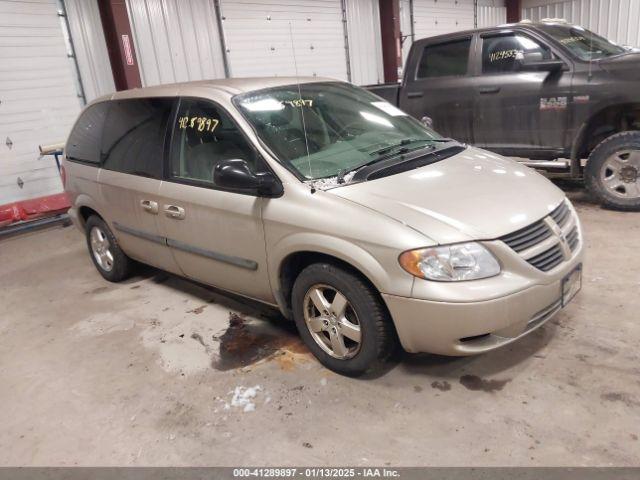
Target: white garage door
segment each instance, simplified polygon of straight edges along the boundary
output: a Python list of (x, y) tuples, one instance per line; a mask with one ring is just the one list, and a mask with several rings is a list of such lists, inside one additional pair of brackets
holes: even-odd
[(291, 0), (286, 2), (275, 0), (221, 0), (222, 22), (231, 76), (236, 77), (259, 76), (278, 76), (295, 75), (297, 65), (298, 75), (309, 75), (326, 76), (347, 80), (347, 69), (342, 6), (340, 0)]
[(413, 4), (413, 8), (415, 39), (417, 39), (474, 28), (474, 0), (414, 0)]
[(62, 29), (55, 0), (8, 1), (0, 0), (0, 205), (62, 192), (62, 186), (54, 160), (49, 157), (39, 158), (38, 144), (49, 144), (64, 141), (80, 109), (72, 68), (68, 58)]

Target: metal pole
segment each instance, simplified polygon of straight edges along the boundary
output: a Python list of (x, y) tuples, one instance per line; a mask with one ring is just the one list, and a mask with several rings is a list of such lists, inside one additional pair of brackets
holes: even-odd
[(66, 31), (65, 39), (67, 39), (69, 51), (68, 56), (73, 59), (76, 72), (78, 87), (78, 95), (81, 99), (84, 105), (87, 103), (85, 91), (81, 77), (79, 65), (69, 24), (67, 12), (64, 0), (58, 0), (59, 10), (58, 15), (63, 21), (63, 25)]
[(223, 22), (224, 18), (222, 14), (222, 9), (220, 0), (214, 0), (214, 6), (215, 12), (218, 29), (219, 39), (222, 50), (223, 62), (225, 74), (226, 79), (231, 77), (231, 70), (229, 61), (228, 56), (228, 52), (224, 33)]
[(346, 62), (347, 74), (347, 78), (350, 83), (352, 78), (351, 72), (350, 57), (349, 43), (348, 36), (348, 28), (347, 9), (346, 0), (341, 0), (342, 15), (345, 50)]

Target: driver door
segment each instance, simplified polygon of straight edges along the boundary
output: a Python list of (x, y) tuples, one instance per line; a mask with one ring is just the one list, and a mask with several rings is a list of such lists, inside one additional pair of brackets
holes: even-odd
[(244, 159), (255, 169), (259, 169), (261, 160), (237, 125), (223, 108), (209, 100), (186, 98), (180, 101), (177, 117), (173, 126), (173, 133), (166, 177), (159, 189), (160, 218), (162, 233), (184, 275), (197, 281), (264, 301), (272, 301), (272, 296), (268, 280), (264, 233), (261, 215), (264, 199), (247, 193), (220, 188), (213, 182), (213, 170), (218, 162), (227, 159)]
[(527, 62), (547, 60), (557, 58), (550, 48), (539, 40), (521, 32), (484, 33), (480, 38), (478, 62), (480, 71), (476, 83), (476, 95), (475, 138), (477, 146), (508, 155), (522, 153), (533, 155), (537, 152), (562, 154), (569, 118), (569, 102), (571, 91), (571, 72), (562, 70), (553, 72), (545, 71), (528, 71), (523, 67)]

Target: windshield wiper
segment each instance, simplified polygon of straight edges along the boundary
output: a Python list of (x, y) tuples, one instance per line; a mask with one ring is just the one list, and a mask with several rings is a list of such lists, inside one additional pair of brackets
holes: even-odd
[(408, 138), (401, 141), (397, 143), (383, 147), (368, 153), (372, 156), (375, 155), (381, 155), (392, 151), (397, 148), (407, 146), (413, 143), (422, 142), (429, 142), (434, 140), (432, 139), (424, 139)]

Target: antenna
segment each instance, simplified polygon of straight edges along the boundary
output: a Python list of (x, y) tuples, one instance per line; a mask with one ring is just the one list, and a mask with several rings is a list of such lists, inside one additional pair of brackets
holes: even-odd
[(300, 104), (300, 108), (303, 130), (306, 152), (308, 161), (309, 173), (309, 177), (312, 178), (312, 172), (310, 156), (308, 142), (305, 119), (304, 114), (304, 102), (302, 101), (301, 88), (299, 78), (295, 49), (294, 40), (293, 42), (292, 24), (289, 20), (289, 30), (292, 49), (296, 80), (297, 85)]
[(589, 31), (590, 46), (589, 47), (590, 52), (589, 53), (589, 61), (588, 78), (589, 82), (592, 78), (592, 72), (593, 52), (593, 32)]

